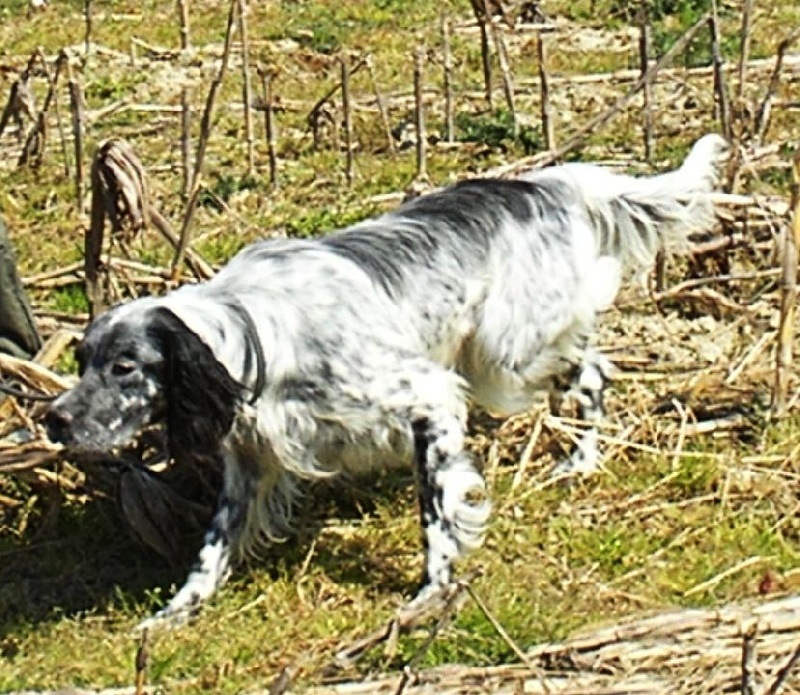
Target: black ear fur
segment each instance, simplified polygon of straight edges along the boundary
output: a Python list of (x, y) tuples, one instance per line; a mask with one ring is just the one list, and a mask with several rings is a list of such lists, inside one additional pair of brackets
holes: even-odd
[(243, 397), (244, 387), (230, 376), (229, 372), (215, 357), (211, 349), (172, 312), (160, 307), (155, 313), (150, 329), (162, 348), (165, 359), (165, 383), (167, 402), (167, 432), (172, 455), (178, 457), (186, 455), (217, 455), (222, 440), (230, 430)]

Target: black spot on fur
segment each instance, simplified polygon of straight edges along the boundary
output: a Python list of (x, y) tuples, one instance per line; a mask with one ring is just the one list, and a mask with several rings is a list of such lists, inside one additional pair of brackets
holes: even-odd
[(479, 259), (488, 252), (492, 238), (505, 219), (511, 219), (523, 225), (532, 221), (540, 206), (554, 205), (553, 194), (547, 187), (561, 185), (548, 182), (547, 186), (523, 181), (494, 179), (475, 179), (460, 183), (443, 190), (411, 200), (396, 211), (324, 239), (322, 243), (358, 265), (391, 296), (395, 296), (406, 278), (413, 276), (413, 270), (421, 264), (433, 264), (435, 255), (445, 248), (454, 249), (467, 245), (477, 247)]
[[(434, 482), (435, 471), (431, 469), (428, 458), (428, 454), (432, 441), (436, 439), (436, 435), (432, 430), (430, 421), (426, 418), (422, 418), (412, 423), (412, 427), (414, 435), (414, 457), (417, 470), (419, 505), (424, 547), (429, 550), (427, 530), (430, 526), (439, 525), (446, 534), (452, 534), (452, 527), (449, 521), (442, 519), (438, 510), (442, 508), (444, 490)], [(426, 568), (424, 585), (435, 579), (429, 576)], [(442, 464), (442, 451), (437, 451), (438, 464)]]
[[(434, 503), (435, 499), (435, 491), (430, 479), (430, 473), (427, 458), (429, 443), (429, 421), (425, 417), (412, 423), (414, 438), (414, 459), (416, 467), (421, 524), (424, 532), (427, 528), (437, 517)], [(423, 542), (427, 543), (427, 536), (423, 532)]]
[(295, 400), (303, 402), (321, 404), (329, 402), (328, 394), (323, 385), (311, 379), (296, 378), (294, 379), (288, 379), (283, 383), (284, 397), (287, 400)]

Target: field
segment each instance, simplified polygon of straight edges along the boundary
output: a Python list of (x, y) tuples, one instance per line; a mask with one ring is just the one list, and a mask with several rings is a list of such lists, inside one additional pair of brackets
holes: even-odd
[[(720, 193), (717, 229), (643, 280), (631, 281), (602, 320), (597, 344), (618, 367), (603, 429), (603, 471), (590, 477), (558, 481), (549, 470), (572, 443), (577, 428), (569, 410), (552, 414), (544, 401), (527, 413), (503, 420), (477, 410), (471, 416), (470, 447), (484, 466), (495, 510), (486, 545), (461, 564), (457, 599), (441, 614), (395, 633), (386, 627), (417, 584), (422, 564), (412, 472), (314, 489), (298, 537), (245, 564), (187, 627), (147, 635), (145, 654), (135, 624), (164, 603), (186, 575), (213, 504), (216, 473), (147, 460), (152, 476), (142, 473), (142, 448), (103, 463), (65, 460), (46, 441), (38, 422), (43, 405), (0, 399), (0, 692), (507, 693), (800, 692), (800, 435), (796, 365), (784, 364), (785, 403), (775, 402), (776, 351), (794, 347), (791, 285), (780, 270), (792, 224), (792, 162), (799, 149), (800, 7), (791, 0), (747, 6), (723, 3), (715, 16), (722, 64), (715, 80), (712, 43), (702, 0), (660, 0), (649, 7), (650, 72), (641, 80), (639, 9), (620, 0), (503, 4), (485, 32), (493, 81), (487, 95), (480, 23), (467, 0), (245, 1), (189, 0), (184, 34), (175, 2), (52, 0), (41, 10), (24, 0), (5, 0), (0, 9), (0, 109), (29, 68), (33, 110), (8, 104), (0, 138), (0, 204), (46, 349), (33, 366), (0, 361), (0, 373), (25, 387), (59, 390), (76, 370), (72, 349), (93, 307), (206, 277), (245, 245), (261, 236), (318, 236), (395, 206), (406, 196), (478, 174), (511, 175), (521, 167), (584, 159), (643, 176), (676, 167), (700, 134), (727, 131), (735, 152)], [(100, 143), (123, 138), (134, 150), (108, 199), (131, 201), (118, 228), (100, 227), (89, 174)], [(97, 283), (86, 293), (85, 238), (104, 243)], [(164, 235), (185, 236), (187, 263), (175, 263), (176, 248)], [(137, 204), (151, 220), (144, 230), (130, 223)], [(40, 111), (46, 129), (27, 139)], [(452, 133), (448, 127), (447, 92), (452, 92)], [(693, 41), (680, 42), (697, 22)]]

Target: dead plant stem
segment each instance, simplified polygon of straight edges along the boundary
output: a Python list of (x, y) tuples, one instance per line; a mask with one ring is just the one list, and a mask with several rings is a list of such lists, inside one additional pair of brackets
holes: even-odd
[[(650, 81), (645, 81), (643, 86), (644, 152), (646, 161), (652, 161), (654, 143), (652, 109), (652, 93)], [(650, 51), (650, 37), (649, 14), (647, 10), (647, 0), (642, 3), (640, 21), (639, 54), (642, 77), (646, 74), (650, 63), (649, 55)]]
[(242, 49), (242, 81), (245, 133), (247, 148), (247, 177), (252, 178), (255, 173), (255, 149), (252, 110), (252, 94), (249, 58), (249, 46), (247, 16), (248, 7), (247, 0), (238, 0), (239, 30)]
[(179, 242), (172, 263), (172, 278), (177, 280), (179, 273), (179, 269), (184, 260), (189, 240), (191, 226), (198, 202), (200, 189), (199, 181), (212, 126), (211, 122), (216, 94), (220, 88), (226, 74), (230, 56), (233, 35), (235, 30), (236, 11), (239, 0), (231, 0), (229, 8), (223, 53), (219, 70), (210, 87), (200, 125), (200, 135), (192, 175), (191, 191), (185, 212), (179, 238)]
[(415, 106), (416, 138), (416, 176), (418, 180), (427, 180), (427, 140), (425, 126), (424, 102), (423, 98), (425, 53), (424, 46), (419, 46), (415, 52), (414, 59), (414, 84)]
[(504, 165), (486, 173), (495, 176), (510, 176), (521, 170), (528, 169), (532, 167), (544, 167), (557, 161), (584, 142), (588, 136), (609, 122), (631, 102), (647, 82), (651, 82), (663, 67), (670, 63), (674, 57), (690, 43), (708, 21), (708, 13), (690, 27), (661, 57), (655, 64), (649, 67), (646, 73), (637, 80), (635, 84), (606, 111), (591, 119), (574, 133), (563, 145), (546, 153), (523, 158), (510, 165)]
[(779, 44), (774, 65), (766, 92), (756, 114), (754, 128), (754, 140), (757, 145), (762, 143), (767, 131), (770, 118), (772, 101), (777, 91), (786, 53), (791, 46), (800, 38), (800, 28), (796, 28), (784, 39)]
[(339, 59), (341, 72), (342, 105), (343, 115), (343, 122), (345, 141), (345, 175), (348, 185), (352, 185), (354, 176), (354, 148), (352, 126), (352, 109), (350, 91), (350, 72), (347, 55), (343, 52)]
[(86, 56), (90, 54), (93, 18), (92, 17), (92, 0), (85, 0), (84, 5), (84, 20), (85, 24), (84, 43), (84, 51)]
[(737, 108), (744, 109), (744, 93), (746, 81), (747, 65), (749, 54), (751, 39), (751, 27), (753, 0), (744, 0), (742, 10), (742, 20), (740, 36), (740, 51), (738, 69)]
[(277, 189), (279, 185), (278, 172), (277, 139), (274, 119), (273, 86), (274, 73), (260, 65), (258, 71), (261, 78), (264, 104), (264, 110), (265, 132), (268, 150), (269, 170), (270, 184), (273, 190)]
[(84, 156), (84, 144), (83, 135), (85, 127), (85, 113), (83, 95), (80, 82), (73, 72), (69, 57), (64, 61), (67, 76), (72, 118), (72, 128), (74, 140), (76, 211), (80, 218), (83, 214), (83, 206), (85, 177), (83, 160)]
[(542, 131), (544, 138), (544, 143), (546, 151), (553, 151), (556, 146), (555, 134), (552, 113), (552, 107), (550, 97), (550, 81), (547, 68), (547, 48), (544, 35), (541, 31), (537, 33), (537, 53), (540, 94)]
[(493, 108), (493, 99), (492, 76), (491, 52), (487, 24), (491, 21), (488, 15), (485, 0), (470, 0), (473, 11), (479, 28), (480, 35), (482, 66), (484, 81), (484, 96), (487, 108), (491, 111)]
[(519, 127), (517, 113), (515, 105), (514, 82), (509, 62), (505, 43), (500, 25), (494, 21), (489, 21), (489, 25), (494, 43), (500, 69), (506, 105), (511, 115), (513, 134), (515, 138), (519, 135)]
[(756, 659), (756, 643), (758, 623), (754, 621), (744, 632), (742, 639), (741, 674), (741, 695), (755, 695), (755, 681), (754, 683), (757, 662)]
[(190, 34), (189, 19), (188, 0), (177, 0), (178, 14), (180, 29), (181, 50), (186, 51), (190, 45)]
[(492, 613), (484, 602), (470, 584), (465, 584), (466, 590), (475, 602), (478, 607), (498, 634), (509, 647), (516, 656), (527, 666), (531, 666), (531, 662), (525, 652), (519, 647), (496, 617)]
[(800, 151), (795, 153), (792, 165), (792, 190), (790, 207), (793, 217), (790, 230), (785, 228), (782, 258), (781, 299), (779, 314), (779, 324), (772, 406), (772, 412), (775, 417), (785, 415), (792, 361), (797, 289), (796, 290), (797, 275), (798, 246), (800, 245)]
[(427, 652), (434, 640), (451, 616), (453, 612), (459, 604), (462, 595), (465, 589), (469, 591), (470, 587), (468, 580), (461, 580), (457, 585), (447, 600), (438, 618), (421, 644), (415, 653), (404, 668), (400, 681), (395, 691), (395, 695), (401, 695), (411, 678), (413, 671)]
[(712, 45), (712, 58), (714, 82), (714, 98), (715, 114), (719, 119), (723, 135), (728, 141), (732, 137), (732, 128), (724, 70), (724, 65), (721, 53), (719, 38), (720, 33), (716, 5), (716, 1), (713, 6), (712, 16), (708, 19)]
[(390, 122), (384, 99), (375, 76), (374, 67), (374, 60), (372, 55), (367, 55), (365, 59), (365, 64), (368, 74), (379, 113), (386, 137), (389, 150), (394, 155), (396, 151), (394, 140), (392, 136)]
[(452, 62), (451, 35), (450, 20), (446, 13), (442, 13), (441, 20), (442, 47), (443, 57), (443, 84), (445, 100), (445, 138), (448, 143), (454, 142), (454, 108), (452, 74)]
[(796, 665), (800, 662), (800, 643), (798, 643), (788, 660), (779, 670), (773, 683), (772, 683), (767, 691), (766, 695), (778, 695), (782, 688), (787, 678)]
[(190, 87), (184, 86), (181, 91), (181, 143), (182, 177), (182, 189), (181, 193), (184, 204), (188, 203), (193, 175), (191, 156), (191, 131), (192, 109)]

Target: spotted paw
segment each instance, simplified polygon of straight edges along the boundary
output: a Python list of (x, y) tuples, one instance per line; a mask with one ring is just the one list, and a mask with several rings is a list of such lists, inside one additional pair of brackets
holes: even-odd
[(184, 625), (188, 622), (191, 617), (191, 613), (187, 611), (170, 612), (165, 609), (140, 622), (135, 629), (136, 633), (141, 633), (146, 630), (150, 632), (155, 631), (163, 631), (175, 629)]
[(589, 430), (583, 437), (570, 457), (559, 462), (554, 466), (551, 472), (551, 477), (563, 477), (579, 475), (589, 475), (600, 470), (600, 453), (597, 442), (598, 436), (596, 430)]

